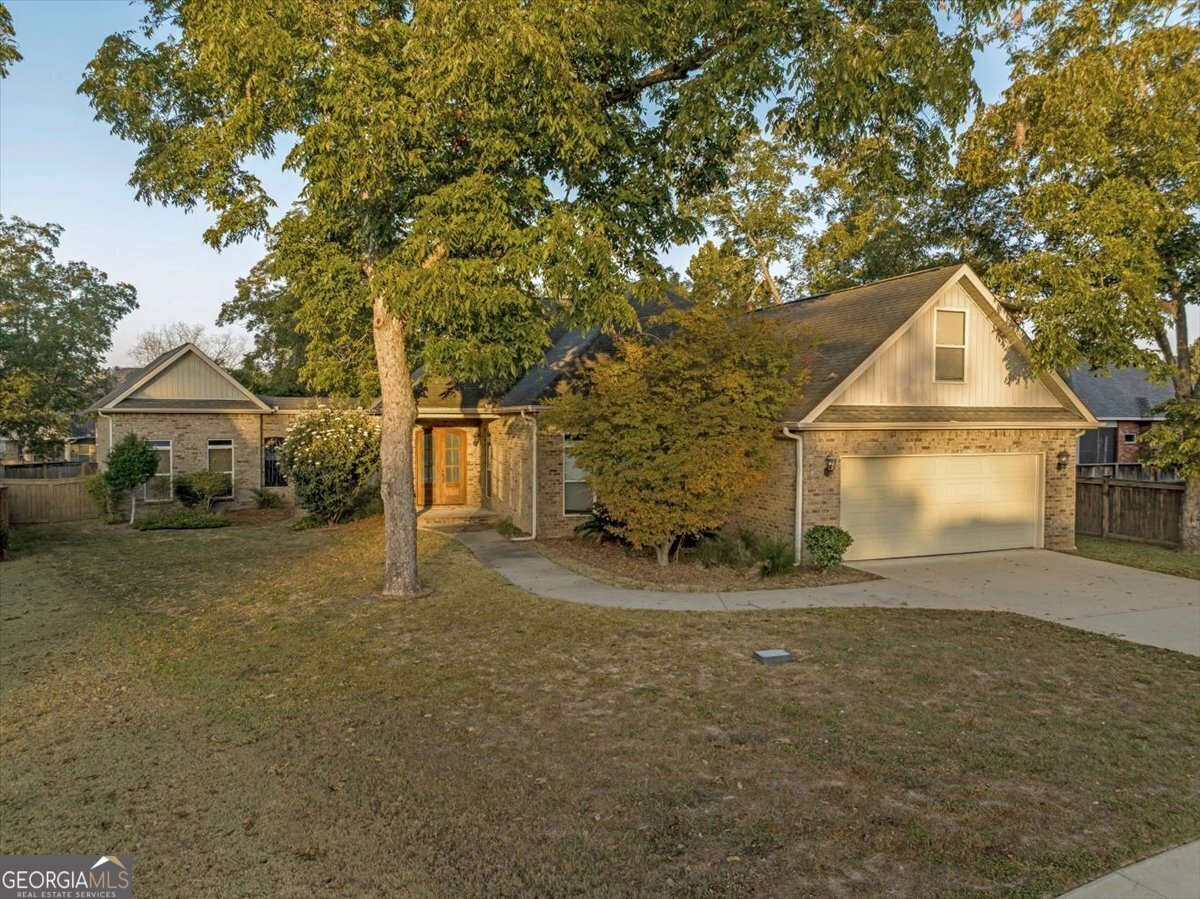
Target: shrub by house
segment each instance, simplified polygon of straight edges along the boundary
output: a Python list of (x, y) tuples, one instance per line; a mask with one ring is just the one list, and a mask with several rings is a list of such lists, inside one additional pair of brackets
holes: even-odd
[(361, 495), (372, 483), (380, 469), (380, 427), (378, 419), (364, 410), (355, 408), (337, 409), (323, 406), (315, 410), (299, 415), (289, 429), (278, 455), (281, 468), (293, 488), (298, 504), (313, 516), (330, 523), (337, 522), (351, 510)]

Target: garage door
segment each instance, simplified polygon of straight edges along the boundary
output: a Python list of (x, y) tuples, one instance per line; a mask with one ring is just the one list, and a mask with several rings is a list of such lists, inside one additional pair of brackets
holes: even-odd
[(1041, 510), (1040, 457), (1032, 454), (984, 454), (869, 457), (842, 457), (841, 462), (841, 526), (855, 538), (846, 559), (869, 559), (985, 551), (1039, 546)]

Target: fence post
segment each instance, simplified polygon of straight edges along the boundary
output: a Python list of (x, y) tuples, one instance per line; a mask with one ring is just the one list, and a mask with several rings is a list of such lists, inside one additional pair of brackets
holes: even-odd
[(1110, 529), (1110, 488), (1111, 480), (1107, 477), (1102, 478), (1101, 515), (1101, 537), (1107, 537)]

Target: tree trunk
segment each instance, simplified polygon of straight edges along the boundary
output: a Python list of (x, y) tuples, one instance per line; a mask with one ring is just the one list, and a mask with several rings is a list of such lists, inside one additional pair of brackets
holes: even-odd
[(669, 540), (664, 543), (655, 546), (656, 560), (660, 566), (668, 566), (670, 559), (670, 551), (674, 540)]
[(136, 507), (136, 487), (130, 489), (131, 499), (131, 508), (130, 527), (135, 523)]
[(388, 310), (382, 296), (376, 294), (373, 299), (373, 333), (382, 398), (381, 465), (381, 492), (384, 510), (385, 540), (385, 568), (383, 594), (392, 597), (412, 597), (421, 593), (417, 570), (416, 517), (413, 460), (413, 430), (416, 421), (417, 407), (405, 345), (404, 323)]
[(1185, 480), (1180, 522), (1181, 540), (1181, 548), (1185, 553), (1200, 554), (1200, 478), (1192, 477)]

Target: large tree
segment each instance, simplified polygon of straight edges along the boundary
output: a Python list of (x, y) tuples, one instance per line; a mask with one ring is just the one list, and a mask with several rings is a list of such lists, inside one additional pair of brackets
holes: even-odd
[[(676, 213), (678, 197), (704, 195), (716, 184), (761, 102), (771, 103), (775, 128), (807, 151), (823, 152), (849, 136), (919, 119), (959, 120), (975, 93), (969, 70), (980, 16), (992, 8), (992, 0), (851, 0), (833, 3), (594, 0), (568, 5), (540, 0), (463, 3), (452, 0), (277, 0), (244, 4), (209, 0), (153, 0), (142, 33), (110, 36), (91, 63), (82, 88), (114, 133), (143, 145), (131, 180), (141, 198), (189, 207), (204, 203), (216, 216), (206, 238), (217, 247), (267, 229), (271, 200), (247, 164), (273, 152), (280, 136), (295, 142), (285, 161), (305, 181), (296, 226), (274, 234), (272, 251), (282, 260), (311, 259), (323, 284), (299, 297), (301, 319), (348, 319), (369, 311), (383, 405), (382, 476), (386, 531), (385, 594), (417, 594), (411, 429), (417, 415), (411, 373), (414, 349), (428, 371), (487, 382), (505, 380), (540, 357), (555, 320), (571, 325), (633, 323), (625, 291), (631, 281), (652, 290), (658, 251), (671, 242), (693, 239), (699, 229)], [(326, 279), (352, 274), (359, 289), (335, 296)]]
[(167, 351), (186, 343), (194, 344), (218, 364), (226, 368), (233, 368), (240, 365), (246, 353), (247, 341), (244, 335), (226, 330), (212, 330), (202, 324), (175, 322), (147, 330), (139, 334), (129, 354), (135, 363), (143, 367)]
[[(1176, 404), (1199, 403), (1200, 343), (1190, 339), (1186, 313), (1200, 303), (1200, 27), (1200, 8), (1189, 0), (1074, 0), (1040, 3), (1008, 30), (1013, 69), (1012, 82), (1000, 102), (981, 111), (964, 137), (959, 168), (964, 184), (975, 197), (976, 229), (986, 237), (987, 252), (996, 256), (988, 277), (1033, 335), (1034, 356), (1043, 367), (1140, 366), (1173, 386)], [(1183, 541), (1190, 551), (1200, 551), (1200, 484), (1193, 464), (1187, 480)], [(1184, 409), (1171, 417), (1184, 428), (1200, 418)]]
[(36, 225), (18, 218), (0, 219), (0, 434), (15, 437), (22, 447), (37, 452), (47, 451), (64, 442), (70, 418), (107, 390), (108, 376), (103, 360), (111, 348), (113, 330), (120, 319), (137, 307), (135, 288), (125, 283), (110, 284), (106, 274), (82, 262), (59, 262), (54, 258), (62, 228), (56, 225)]

